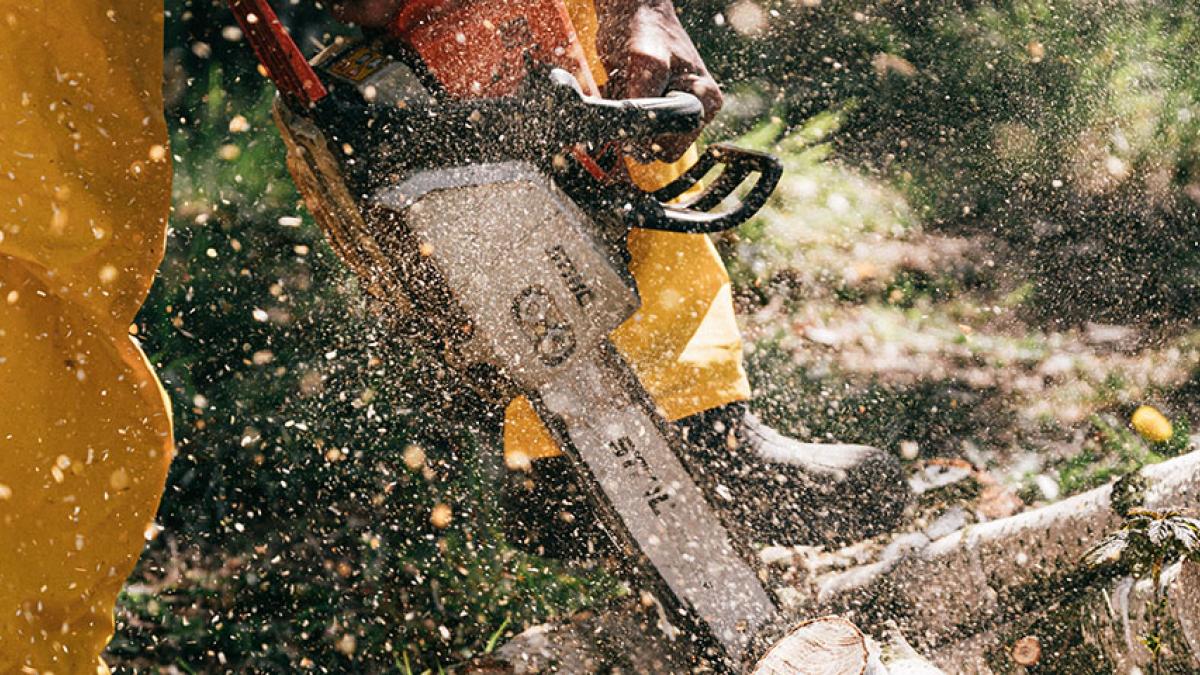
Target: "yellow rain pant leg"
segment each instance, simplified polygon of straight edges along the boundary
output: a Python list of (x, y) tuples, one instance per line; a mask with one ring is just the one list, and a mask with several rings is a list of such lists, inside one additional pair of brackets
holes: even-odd
[(99, 656), (113, 633), (113, 605), (144, 544), (144, 533), (155, 515), (172, 451), (169, 410), (164, 394), (128, 328), (149, 287), (163, 252), (171, 183), (161, 94), (162, 0), (109, 0), (104, 3), (33, 0), (0, 6), (0, 282), (0, 672), (106, 673)]
[[(742, 347), (733, 307), (730, 281), (718, 254), (708, 237), (635, 229), (629, 236), (630, 268), (642, 299), (642, 307), (613, 334), (612, 340), (668, 419), (675, 420), (725, 404), (748, 399), (751, 391), (742, 363)], [(561, 454), (528, 400), (521, 396), (507, 407), (504, 425), (504, 452), (509, 467), (521, 467), (528, 460)], [(598, 82), (606, 81), (603, 66), (595, 50), (596, 20), (591, 0), (567, 0), (568, 8)], [(630, 174), (639, 186), (650, 191), (671, 181), (696, 160), (694, 148), (680, 162), (630, 166)]]

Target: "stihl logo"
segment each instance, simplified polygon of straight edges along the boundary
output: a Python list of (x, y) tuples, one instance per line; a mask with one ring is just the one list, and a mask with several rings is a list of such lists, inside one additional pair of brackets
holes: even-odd
[(594, 300), (594, 292), (586, 283), (577, 270), (574, 264), (562, 246), (555, 246), (545, 251), (581, 307), (586, 307)]
[(523, 332), (528, 336), (539, 359), (544, 364), (552, 367), (560, 365), (574, 352), (576, 344), (574, 334), (570, 324), (559, 309), (545, 288), (538, 286), (532, 286), (525, 289), (513, 299), (513, 314)]
[(628, 469), (635, 466), (640, 466), (649, 479), (651, 485), (643, 492), (643, 497), (647, 499), (650, 509), (657, 515), (661, 515), (659, 508), (662, 503), (669, 500), (670, 496), (664, 489), (662, 481), (652, 470), (631, 439), (627, 437), (621, 437), (607, 445), (615, 457), (623, 460), (621, 464), (622, 468)]

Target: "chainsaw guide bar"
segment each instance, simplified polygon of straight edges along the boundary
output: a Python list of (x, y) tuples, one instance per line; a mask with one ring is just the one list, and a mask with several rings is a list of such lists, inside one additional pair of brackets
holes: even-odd
[[(450, 98), (400, 39), (343, 40), (302, 67), (294, 63), (298, 51), (263, 0), (231, 0), (232, 7), (281, 91), (274, 112), (288, 151), (288, 165), (307, 204), (336, 251), (361, 278), (368, 293), (387, 303), (485, 399), (501, 403), (524, 393), (578, 471), (603, 526), (626, 559), (639, 587), (651, 593), (661, 607), (665, 631), (692, 642), (696, 654), (719, 669), (741, 670), (761, 649), (756, 640), (781, 622), (773, 597), (760, 580), (749, 551), (740, 550), (680, 458), (684, 440), (660, 413), (608, 337), (641, 306), (624, 242), (630, 226), (692, 232), (721, 230), (745, 221), (764, 203), (781, 175), (777, 160), (725, 145), (712, 147), (698, 167), (659, 193), (646, 193), (596, 173), (595, 166), (614, 165), (609, 140), (647, 138), (700, 126), (699, 102), (689, 95), (635, 101), (609, 101), (586, 95), (572, 74), (531, 63), (520, 89), (510, 95), (476, 99)], [(720, 164), (726, 169), (700, 191), (702, 177)], [(742, 186), (752, 175), (758, 178), (748, 192)]]

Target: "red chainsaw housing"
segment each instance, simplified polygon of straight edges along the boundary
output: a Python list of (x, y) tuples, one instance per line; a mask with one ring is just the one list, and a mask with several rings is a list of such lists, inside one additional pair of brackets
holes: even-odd
[(409, 0), (390, 24), (389, 33), (409, 46), (450, 96), (458, 98), (500, 97), (513, 94), (526, 76), (526, 59), (563, 68), (575, 75), (587, 93), (595, 95), (598, 90), (563, 0)]

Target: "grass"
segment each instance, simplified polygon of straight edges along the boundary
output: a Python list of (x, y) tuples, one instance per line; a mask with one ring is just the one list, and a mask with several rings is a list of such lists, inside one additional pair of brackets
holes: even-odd
[(1190, 427), (1186, 419), (1179, 419), (1173, 424), (1174, 432), (1169, 440), (1157, 443), (1145, 440), (1123, 423), (1106, 414), (1095, 414), (1088, 421), (1093, 430), (1093, 435), (1078, 454), (1068, 458), (1058, 466), (1059, 480), (1064, 496), (1078, 493), (1107, 483), (1120, 477), (1135, 472), (1145, 465), (1157, 463), (1186, 451), (1190, 443)]
[(485, 644), (483, 652), (485, 654), (491, 654), (495, 649), (500, 638), (504, 636), (504, 631), (508, 626), (512, 616), (506, 616), (504, 620), (494, 633), (490, 636)]

